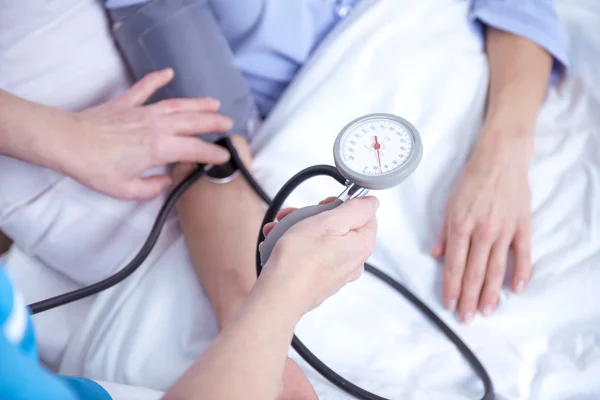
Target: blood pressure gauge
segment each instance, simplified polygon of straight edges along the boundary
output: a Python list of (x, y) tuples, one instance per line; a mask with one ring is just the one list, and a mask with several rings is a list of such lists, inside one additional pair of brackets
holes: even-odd
[(315, 205), (296, 210), (287, 216), (275, 226), (264, 242), (261, 251), (261, 265), (266, 263), (278, 239), (294, 225), (303, 220), (337, 207), (347, 200), (365, 195), (371, 190), (384, 190), (398, 185), (414, 172), (422, 158), (423, 150), (421, 138), (415, 127), (403, 118), (389, 114), (372, 114), (358, 118), (342, 129), (334, 144), (334, 158), (336, 167), (347, 182), (346, 190), (335, 200), (327, 204)]
[(421, 138), (416, 128), (405, 119), (391, 114), (371, 114), (357, 119), (349, 123), (339, 134), (334, 145), (334, 158), (336, 166), (340, 172), (349, 182), (366, 189), (381, 190), (390, 188), (399, 184), (409, 176), (418, 166), (422, 158), (423, 150)]

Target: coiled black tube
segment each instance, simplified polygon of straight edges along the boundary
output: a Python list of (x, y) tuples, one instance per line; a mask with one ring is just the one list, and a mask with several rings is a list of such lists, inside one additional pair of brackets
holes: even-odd
[(31, 314), (33, 315), (59, 307), (98, 293), (114, 286), (130, 276), (146, 259), (154, 247), (158, 239), (169, 213), (181, 195), (195, 182), (205, 174), (205, 165), (198, 165), (196, 169), (177, 186), (169, 195), (158, 214), (156, 219), (145, 242), (139, 251), (129, 263), (122, 269), (113, 275), (101, 281), (86, 287), (41, 301), (29, 305)]

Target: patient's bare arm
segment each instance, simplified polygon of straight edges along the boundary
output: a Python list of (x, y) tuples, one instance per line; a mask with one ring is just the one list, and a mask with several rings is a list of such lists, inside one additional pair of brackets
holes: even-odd
[[(201, 180), (195, 184), (182, 196), (177, 206), (182, 227), (192, 259), (215, 313), (219, 330), (223, 330), (245, 301), (256, 280), (255, 263), (256, 242), (265, 210), (262, 200), (256, 195), (241, 174), (231, 182), (224, 184), (216, 184), (206, 180)], [(300, 369), (292, 360), (288, 359), (285, 365), (281, 400), (310, 400), (318, 398), (311, 385)], [(245, 164), (250, 168), (251, 164), (251, 154), (247, 143), (242, 137), (233, 137), (233, 141)], [(183, 174), (183, 170), (178, 167), (176, 175)]]
[[(374, 198), (366, 197), (348, 201), (337, 208), (300, 222), (280, 239), (247, 301), (207, 350), (173, 387), (168, 392), (165, 399), (176, 400), (208, 399), (215, 400), (243, 399), (272, 400), (281, 395), (282, 374), (285, 399), (302, 400), (307, 397), (297, 393), (285, 392), (285, 382), (286, 355), (295, 325), (302, 315), (314, 308), (344, 285), (360, 276), (363, 270), (363, 263), (374, 250), (377, 225), (375, 216), (379, 202)], [(280, 211), (279, 217), (283, 218), (293, 210)], [(267, 236), (275, 224), (269, 224), (264, 231)]]
[[(195, 184), (182, 196), (177, 205), (182, 227), (193, 262), (213, 307), (220, 331), (237, 312), (252, 288), (256, 279), (254, 260), (259, 230), (265, 210), (261, 200), (252, 190), (244, 178), (240, 175), (227, 184), (218, 184), (203, 179)], [(233, 137), (233, 141), (246, 165), (250, 168), (251, 154), (246, 141), (240, 137)]]

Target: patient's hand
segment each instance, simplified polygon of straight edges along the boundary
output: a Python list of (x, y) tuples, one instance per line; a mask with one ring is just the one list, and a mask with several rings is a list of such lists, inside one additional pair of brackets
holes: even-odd
[(495, 311), (507, 270), (507, 259), (511, 246), (516, 257), (512, 279), (512, 289), (517, 293), (523, 290), (530, 277), (531, 270), (530, 251), (530, 190), (528, 182), (528, 170), (533, 144), (532, 136), (511, 132), (488, 134), (484, 131), (479, 142), (466, 166), (447, 203), (446, 217), (438, 242), (431, 253), (436, 257), (444, 256), (444, 301), (447, 308), (452, 311), (458, 309), (460, 320), (470, 324), (478, 309), (486, 316)]

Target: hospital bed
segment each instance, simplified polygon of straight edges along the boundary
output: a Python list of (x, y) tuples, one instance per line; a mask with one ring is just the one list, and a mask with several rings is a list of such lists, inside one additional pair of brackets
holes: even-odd
[[(326, 41), (286, 94), (254, 142), (256, 176), (271, 195), (299, 169), (319, 163), (332, 163), (331, 144), (344, 123), (369, 112), (394, 112), (415, 123), (423, 136), (425, 152), (420, 168), (400, 187), (377, 194), (381, 201), (378, 246), (371, 262), (406, 284), (470, 345), (488, 368), (501, 400), (600, 399), (600, 171), (600, 35), (600, 4), (593, 0), (563, 0), (558, 3), (572, 64), (571, 77), (549, 92), (537, 126), (536, 149), (530, 173), (533, 214), (533, 278), (526, 292), (516, 297), (505, 288), (497, 314), (464, 327), (441, 306), (441, 265), (427, 254), (442, 223), (445, 200), (476, 139), (482, 119), (487, 85), (487, 67), (482, 44), (465, 20), (468, 2), (457, 0), (369, 0)], [(140, 270), (121, 285), (97, 296), (35, 317), (43, 361), (59, 372), (164, 391), (208, 345), (217, 331), (208, 301), (197, 281), (176, 218), (172, 214), (154, 252)], [(22, 189), (0, 203), (0, 225), (16, 242), (5, 258), (9, 269), (30, 302), (85, 285), (113, 273), (133, 255), (143, 241), (163, 199), (142, 203), (120, 202), (92, 192), (59, 175), (4, 159), (0, 168), (1, 192), (20, 183)], [(478, 380), (445, 337), (405, 301), (375, 279), (365, 275), (302, 320), (296, 332), (319, 357), (347, 379), (383, 396), (400, 399), (476, 399), (481, 392)], [(111, 97), (128, 87), (127, 76), (109, 36), (100, 4), (92, 0), (55, 2), (31, 1), (14, 5), (1, 15), (0, 48), (0, 86), (31, 99), (76, 111)], [(290, 198), (290, 204), (304, 206), (341, 191), (335, 182), (324, 179), (306, 184)], [(348, 399), (299, 360), (322, 399)], [(9, 24), (26, 14), (26, 23)], [(36, 185), (22, 182), (34, 175)], [(0, 0), (1, 10), (10, 0)]]

